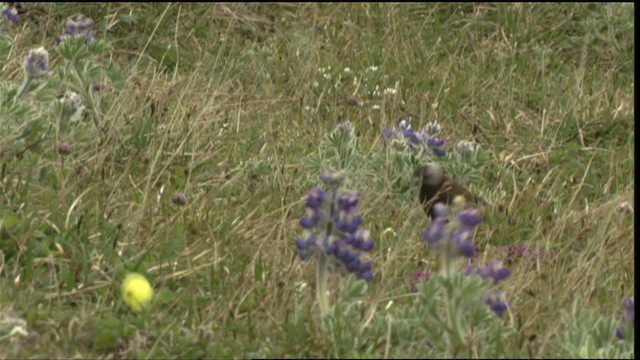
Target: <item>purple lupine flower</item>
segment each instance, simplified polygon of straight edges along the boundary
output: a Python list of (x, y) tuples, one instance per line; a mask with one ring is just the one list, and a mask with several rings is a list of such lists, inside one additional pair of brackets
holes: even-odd
[(463, 240), (456, 243), (456, 247), (460, 254), (466, 258), (469, 259), (474, 257), (476, 253), (475, 247), (471, 241), (469, 240)]
[(445, 150), (441, 148), (434, 148), (433, 150), (435, 155), (439, 157), (443, 157), (446, 156), (446, 150)]
[(625, 313), (621, 319), (621, 326), (616, 329), (615, 333), (618, 338), (622, 340), (624, 336), (621, 328), (624, 327), (630, 320), (632, 329), (635, 331), (635, 309), (633, 296), (624, 300), (623, 304), (625, 309)]
[(444, 204), (439, 202), (433, 205), (433, 211), (435, 216), (438, 217), (446, 217), (449, 213), (449, 208), (445, 205)]
[(306, 229), (310, 229), (316, 226), (322, 220), (326, 217), (325, 213), (322, 206), (325, 201), (326, 195), (327, 195), (326, 191), (320, 188), (313, 188), (310, 192), (306, 202), (306, 214), (300, 220), (300, 225)]
[(298, 249), (298, 254), (300, 258), (304, 261), (308, 260), (312, 256), (313, 256), (316, 250), (315, 243), (316, 237), (312, 234), (307, 240), (304, 240), (300, 237), (296, 238), (295, 242)]
[[(435, 217), (423, 233), (423, 239), (429, 246), (444, 249), (444, 253), (448, 256), (454, 253), (450, 250), (455, 249), (455, 253), (467, 258), (472, 258), (475, 254), (476, 250), (471, 240), (473, 236), (473, 232), (475, 228), (480, 222), (479, 212), (474, 209), (465, 210), (455, 216), (449, 215), (447, 207), (443, 204), (437, 204), (433, 207), (437, 208)], [(454, 221), (448, 221), (450, 217)]]
[(354, 274), (360, 278), (368, 281), (372, 280), (371, 263), (362, 261), (361, 255), (371, 251), (375, 246), (375, 242), (371, 240), (369, 231), (360, 229), (363, 219), (356, 212), (359, 201), (359, 192), (336, 194), (338, 188), (344, 180), (344, 174), (337, 175), (324, 172), (321, 177), (322, 181), (334, 190), (327, 191), (320, 188), (315, 188), (310, 191), (306, 201), (307, 209), (306, 214), (300, 219), (300, 224), (303, 228), (311, 233), (306, 240), (299, 236), (295, 241), (300, 259), (304, 261), (308, 260), (314, 256), (323, 256), (327, 258), (331, 268)]
[(491, 308), (492, 312), (493, 310), (500, 318), (504, 312), (508, 308), (508, 304), (504, 296), (504, 291), (491, 291), (485, 295), (484, 302)]
[(70, 17), (65, 21), (64, 30), (60, 36), (55, 39), (57, 45), (59, 45), (65, 37), (72, 37), (83, 36), (85, 39), (85, 43), (88, 43), (94, 39), (95, 39), (95, 33), (93, 29), (94, 25), (94, 21), (90, 18), (83, 15), (79, 15)]
[(468, 209), (464, 210), (458, 214), (458, 218), (463, 225), (468, 228), (475, 228), (481, 221), (481, 212), (477, 209)]
[(439, 241), (441, 240), (444, 235), (446, 222), (443, 218), (435, 218), (429, 225), (423, 233), (423, 238), (427, 243), (428, 245), (432, 246), (436, 246)]
[(446, 151), (444, 149), (445, 140), (443, 139), (436, 138), (432, 137), (430, 137), (425, 140), (426, 147), (432, 150), (436, 156), (443, 157), (446, 155)]
[(396, 139), (403, 140), (409, 149), (413, 152), (420, 150), (424, 151), (428, 150), (438, 157), (442, 157), (446, 155), (446, 151), (444, 149), (444, 139), (440, 139), (435, 137), (441, 130), (439, 124), (434, 121), (431, 122), (423, 129), (416, 131), (411, 127), (411, 118), (407, 118), (400, 121), (397, 128), (394, 127), (392, 130), (387, 129), (383, 129), (383, 136), (386, 142), (393, 138)]
[(383, 131), (383, 139), (386, 141), (384, 142), (389, 141), (392, 135), (391, 131), (387, 128), (384, 128)]
[(19, 22), (19, 18), (18, 13), (16, 8), (11, 8), (7, 7), (0, 11), (0, 20), (6, 19), (6, 21), (10, 22), (14, 25), (17, 25)]
[(511, 272), (508, 268), (504, 268), (501, 261), (493, 261), (486, 267), (482, 267), (478, 266), (475, 268), (470, 265), (466, 266), (466, 275), (472, 275), (474, 274), (479, 276), (483, 279), (492, 278), (494, 282), (494, 284), (498, 284), (500, 281), (504, 280), (509, 276)]
[(24, 65), (24, 70), (27, 77), (31, 79), (34, 79), (46, 76), (49, 74), (49, 57), (48, 53), (44, 47), (39, 48), (30, 50), (28, 55), (25, 60)]
[(310, 191), (310, 192), (306, 202), (306, 206), (308, 207), (317, 208), (322, 205), (325, 199), (326, 195), (326, 191), (320, 188), (315, 188)]
[(402, 129), (403, 136), (407, 139), (408, 139), (411, 144), (416, 145), (421, 143), (420, 137), (410, 128), (404, 128), (406, 129)]

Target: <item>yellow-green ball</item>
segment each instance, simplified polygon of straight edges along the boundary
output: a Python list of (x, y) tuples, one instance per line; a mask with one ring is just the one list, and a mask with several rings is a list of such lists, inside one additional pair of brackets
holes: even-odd
[(153, 296), (153, 289), (145, 277), (136, 273), (128, 273), (124, 279), (122, 286), (122, 294), (124, 302), (135, 312), (138, 312), (148, 306)]

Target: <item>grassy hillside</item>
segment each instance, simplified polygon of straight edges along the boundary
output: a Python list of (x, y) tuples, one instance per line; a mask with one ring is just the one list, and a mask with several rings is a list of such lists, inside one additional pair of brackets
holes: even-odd
[[(496, 349), (498, 357), (577, 357), (566, 344), (590, 349), (624, 346), (607, 327), (608, 342), (583, 345), (600, 317), (618, 326), (624, 299), (634, 294), (634, 5), (609, 3), (567, 4), (107, 4), (21, 3), (16, 25), (5, 15), (0, 64), (0, 230), (0, 345), (2, 357), (233, 358), (262, 357), (479, 357), (473, 341), (459, 353), (438, 352), (415, 333), (396, 330), (412, 327), (400, 314), (416, 314), (420, 297), (411, 289), (412, 273), (425, 269), (437, 273), (442, 262), (421, 238), (429, 223), (418, 201), (418, 188), (412, 185), (412, 166), (426, 160), (405, 149), (396, 149), (381, 135), (409, 116), (414, 130), (437, 120), (448, 156), (439, 159), (456, 179), (489, 202), (473, 239), (477, 253), (471, 264), (501, 260), (512, 274), (498, 286), (505, 294), (509, 310), (495, 322), (512, 331)], [(310, 189), (323, 185), (318, 176), (323, 168), (346, 169), (345, 190), (359, 190), (358, 211), (376, 246), (365, 258), (371, 262), (373, 279), (366, 284), (332, 274), (329, 280), (331, 305), (348, 304), (336, 296), (346, 284), (361, 292), (328, 327), (319, 313), (315, 266), (299, 259), (295, 239), (304, 231), (299, 225)], [(121, 282), (127, 272), (143, 273), (156, 291), (151, 305), (141, 313), (132, 312), (122, 300)], [(24, 62), (30, 50), (43, 46), (49, 53), (48, 73), (24, 87)], [(78, 36), (55, 43), (65, 30), (65, 20), (80, 13), (95, 21), (91, 43)], [(473, 164), (465, 167), (454, 159), (454, 145), (463, 139), (479, 145)], [(338, 124), (349, 121), (354, 129), (347, 156), (332, 135)], [(533, 249), (523, 257), (504, 255), (520, 244)], [(69, 106), (73, 90), (84, 108)], [(576, 321), (573, 325), (560, 315), (565, 311)]]

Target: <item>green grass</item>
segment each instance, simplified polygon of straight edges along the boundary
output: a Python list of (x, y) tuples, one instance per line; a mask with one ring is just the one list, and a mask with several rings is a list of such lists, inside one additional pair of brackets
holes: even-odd
[[(101, 142), (80, 141), (64, 162), (55, 152), (56, 144), (45, 143), (42, 153), (26, 151), (22, 157), (1, 157), (0, 234), (0, 321), (24, 319), (28, 336), (0, 340), (5, 357), (356, 357), (332, 342), (321, 330), (314, 293), (296, 294), (295, 282), (315, 283), (313, 268), (298, 260), (294, 243), (308, 190), (319, 183), (316, 172), (310, 172), (309, 158), (327, 132), (344, 119), (353, 122), (364, 157), (383, 146), (380, 132), (411, 112), (420, 116), (417, 126), (437, 119), (442, 125), (449, 145), (463, 139), (476, 140), (488, 155), (482, 182), (469, 185), (494, 204), (475, 237), (482, 257), (489, 259), (496, 246), (523, 243), (556, 250), (558, 261), (538, 264), (533, 271), (518, 265), (504, 284), (511, 310), (503, 320), (516, 328), (505, 347), (513, 356), (562, 357), (557, 341), (563, 336), (559, 311), (570, 308), (575, 298), (604, 316), (621, 316), (623, 299), (634, 292), (634, 252), (633, 215), (617, 211), (620, 204), (634, 198), (634, 73), (633, 4), (448, 4), (51, 4), (23, 15), (15, 39), (15, 52), (1, 74), (17, 83), (21, 80), (20, 61), (30, 48), (44, 45), (51, 52), (65, 17), (80, 12), (96, 20), (99, 36), (113, 43), (112, 60), (121, 65), (126, 76), (124, 89), (108, 88), (111, 101), (102, 118), (108, 129)], [(400, 303), (409, 292), (408, 275), (431, 261), (420, 235), (428, 223), (414, 193), (404, 198), (389, 188), (380, 193), (374, 186), (376, 173), (350, 173), (349, 185), (361, 191), (361, 211), (376, 243), (372, 256), (375, 277), (364, 300), (381, 312), (390, 299)], [(125, 271), (145, 272), (157, 293), (150, 313), (134, 316), (121, 301), (119, 285)], [(170, 203), (174, 192), (185, 192), (189, 202), (183, 208)], [(397, 95), (372, 96), (369, 91), (396, 86)], [(96, 138), (95, 128), (88, 126), (78, 139)], [(386, 354), (383, 345), (365, 353), (375, 358)], [(420, 357), (418, 347), (409, 354), (393, 348), (391, 354)], [(355, 95), (362, 106), (347, 106), (345, 99)], [(342, 71), (347, 67), (360, 77), (359, 83)], [(330, 82), (317, 69), (330, 66)]]

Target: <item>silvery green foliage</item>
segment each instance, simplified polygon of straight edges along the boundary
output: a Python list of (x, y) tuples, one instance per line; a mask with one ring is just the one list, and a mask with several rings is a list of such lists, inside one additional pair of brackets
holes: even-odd
[(110, 105), (108, 101), (102, 102), (95, 90), (97, 84), (103, 84), (108, 77), (111, 81), (109, 85), (116, 88), (120, 88), (124, 85), (121, 69), (112, 63), (106, 67), (93, 61), (95, 57), (111, 50), (111, 46), (103, 39), (88, 39), (84, 35), (80, 36), (63, 35), (59, 40), (59, 45), (57, 49), (63, 60), (62, 66), (60, 67), (56, 81), (58, 85), (65, 89), (65, 96), (58, 104), (58, 112), (63, 120), (79, 126), (79, 121), (81, 109), (85, 109), (97, 129), (102, 129), (101, 113), (106, 112), (106, 108)]
[(467, 183), (477, 183), (482, 181), (482, 177), (487, 158), (486, 154), (480, 145), (475, 142), (463, 140), (456, 143), (443, 165), (449, 174), (455, 179), (460, 182)]
[(418, 166), (427, 162), (436, 162), (441, 163), (445, 158), (444, 138), (437, 138), (441, 132), (441, 126), (436, 122), (429, 122), (422, 128), (418, 130), (414, 129), (411, 118), (400, 120), (398, 124), (391, 129), (385, 128), (382, 132), (383, 146), (376, 147), (372, 152), (369, 158), (372, 166), (375, 170), (376, 175), (376, 190), (381, 191), (393, 191), (400, 202), (413, 202), (415, 198), (414, 192), (417, 188), (413, 173)]
[[(354, 127), (351, 122), (347, 121), (337, 125), (332, 131), (324, 136), (320, 143), (316, 152), (310, 154), (305, 162), (305, 171), (311, 173), (319, 173), (325, 168), (330, 168), (339, 171), (349, 168), (349, 172), (361, 175), (366, 169), (367, 163), (362, 155), (359, 151), (357, 137), (355, 136)], [(300, 184), (300, 187), (307, 187), (316, 183)], [(301, 182), (310, 180), (300, 178)]]
[(360, 158), (358, 151), (358, 140), (355, 135), (353, 124), (349, 120), (341, 123), (327, 135), (325, 139), (320, 145), (320, 149), (326, 153), (334, 153), (332, 159), (328, 165), (334, 169), (343, 170), (352, 167)]
[(391, 317), (396, 322), (396, 330), (393, 334), (397, 341), (412, 349), (403, 355), (411, 357), (448, 358), (455, 357), (472, 358), (499, 358), (508, 356), (503, 349), (506, 338), (513, 331), (482, 301), (491, 285), (491, 280), (484, 280), (477, 276), (467, 276), (460, 272), (453, 272), (450, 277), (441, 273), (433, 276), (426, 282), (420, 282), (417, 287), (418, 293), (412, 305), (404, 308), (398, 308)]
[(604, 359), (625, 358), (634, 358), (634, 340), (633, 335), (634, 331), (630, 321), (622, 332), (630, 338), (620, 339), (615, 335), (618, 324), (618, 319), (614, 318), (606, 318), (597, 314), (592, 310), (584, 307), (581, 302), (577, 297), (570, 312), (563, 310), (562, 315), (564, 326), (561, 334), (558, 339), (558, 346), (566, 352), (565, 356), (569, 358), (600, 358)]
[(415, 358), (505, 358), (513, 355), (505, 353), (504, 345), (513, 330), (485, 304), (483, 300), (492, 283), (477, 276), (467, 276), (461, 272), (456, 272), (449, 276), (442, 274), (436, 274), (429, 280), (418, 284), (418, 292), (408, 300), (401, 298), (380, 303), (376, 305), (360, 300), (366, 295), (367, 283), (352, 276), (345, 279), (339, 296), (325, 320), (329, 331), (335, 345), (335, 357), (368, 357), (375, 356)]
[(337, 169), (343, 170), (353, 165), (353, 161), (357, 158), (357, 139), (354, 132), (354, 127), (352, 123), (348, 121), (338, 124), (336, 127), (327, 137), (325, 142), (320, 146), (324, 145), (327, 149), (331, 148), (335, 155), (334, 159), (338, 164), (331, 164)]
[[(367, 314), (370, 309), (365, 302), (361, 300), (366, 294), (368, 289), (367, 282), (352, 276), (347, 276), (341, 283), (341, 287), (337, 301), (331, 306), (327, 315), (323, 318), (324, 330), (332, 340), (333, 347), (331, 355), (337, 358), (365, 358), (378, 357), (380, 349), (384, 347), (385, 338), (384, 334), (386, 329), (384, 324), (367, 324), (365, 317), (363, 320), (363, 314)], [(377, 312), (375, 316), (385, 316)]]
[(398, 139), (393, 139), (390, 143), (386, 151), (381, 154), (383, 156), (381, 159), (386, 166), (387, 172), (389, 175), (388, 179), (392, 181), (391, 184), (393, 188), (402, 193), (404, 193), (415, 187), (412, 176), (414, 169), (421, 164), (421, 154), (410, 150), (406, 142)]
[(62, 98), (58, 100), (62, 117), (65, 119), (68, 119), (67, 123), (76, 123), (82, 119), (85, 109), (80, 95), (72, 91), (67, 91)]
[[(22, 62), (23, 72), (22, 84), (18, 86), (13, 79), (0, 79), (0, 138), (11, 139), (3, 144), (2, 156), (22, 152), (26, 149), (36, 150), (34, 145), (41, 143), (53, 134), (53, 130), (57, 128), (59, 137), (77, 143), (78, 139), (73, 139), (78, 134), (78, 130), (91, 122), (83, 120), (91, 119), (98, 132), (88, 133), (93, 139), (97, 139), (102, 131), (101, 118), (110, 106), (110, 98), (100, 91), (106, 86), (117, 89), (124, 87), (124, 78), (121, 68), (110, 61), (105, 65), (95, 62), (98, 56), (111, 50), (109, 43), (101, 39), (96, 39), (92, 30), (93, 22), (87, 18), (75, 17), (84, 21), (84, 30), (80, 32), (76, 29), (70, 32), (68, 27), (70, 20), (66, 24), (67, 28), (62, 36), (56, 39), (57, 49), (62, 58), (62, 64), (56, 68), (50, 68), (49, 62), (50, 52), (44, 47), (37, 47), (30, 50)], [(5, 64), (11, 54), (22, 53), (19, 51), (11, 51), (11, 37), (0, 31), (0, 65)]]

